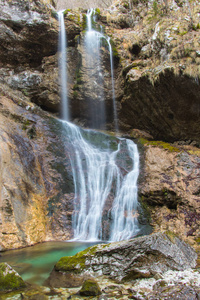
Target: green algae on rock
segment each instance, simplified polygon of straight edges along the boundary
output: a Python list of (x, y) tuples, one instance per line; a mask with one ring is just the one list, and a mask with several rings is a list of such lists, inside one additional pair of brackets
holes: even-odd
[(0, 291), (9, 291), (16, 290), (22, 288), (23, 288), (27, 285), (25, 283), (19, 274), (6, 263), (0, 263)]

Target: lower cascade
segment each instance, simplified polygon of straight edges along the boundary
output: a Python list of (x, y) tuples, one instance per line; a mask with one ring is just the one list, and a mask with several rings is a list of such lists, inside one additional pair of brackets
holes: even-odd
[(137, 210), (137, 180), (139, 172), (139, 156), (137, 148), (133, 141), (121, 138), (111, 137), (102, 133), (91, 130), (83, 130), (71, 123), (62, 121), (67, 136), (72, 147), (69, 152), (73, 176), (75, 197), (74, 198), (74, 212), (72, 220), (75, 240), (88, 240), (92, 241), (99, 240), (104, 240), (117, 241), (131, 238), (138, 233)]

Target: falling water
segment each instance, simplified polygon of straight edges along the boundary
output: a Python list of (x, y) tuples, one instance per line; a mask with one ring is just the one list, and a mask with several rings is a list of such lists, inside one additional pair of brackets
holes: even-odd
[(58, 46), (60, 54), (59, 61), (59, 75), (61, 90), (61, 98), (62, 108), (61, 115), (64, 120), (69, 120), (69, 110), (68, 105), (67, 86), (67, 47), (66, 34), (64, 20), (64, 16), (63, 11), (59, 11), (58, 13), (59, 27), (59, 44)]
[(104, 91), (103, 86), (104, 80), (103, 73), (101, 65), (100, 50), (100, 44), (102, 36), (99, 32), (93, 29), (92, 23), (95, 11), (94, 9), (89, 9), (87, 13), (87, 29), (85, 39), (85, 46), (86, 52), (85, 59), (86, 59), (85, 63), (88, 77), (90, 92), (93, 96), (93, 99), (89, 99), (90, 103), (90, 111), (91, 127), (96, 128), (105, 128), (105, 112)]
[[(137, 180), (139, 172), (139, 157), (136, 145), (130, 140), (113, 137), (90, 130), (84, 130), (68, 122), (64, 121), (62, 122), (65, 132), (65, 136), (68, 140), (68, 150), (74, 182), (74, 210), (72, 220), (74, 232), (74, 239), (79, 240), (101, 240), (105, 239), (115, 241), (131, 238), (139, 232), (137, 220)], [(100, 61), (100, 39), (105, 38), (109, 44), (110, 55), (112, 55), (112, 50), (109, 39), (102, 34), (92, 29), (92, 15), (94, 11), (90, 10), (87, 15), (88, 21), (88, 30), (86, 36), (86, 46), (91, 62), (95, 57), (99, 63), (89, 63), (89, 70), (103, 79), (101, 76)], [(66, 71), (63, 66), (66, 68), (66, 44), (61, 39), (65, 39), (66, 35), (63, 29), (64, 23), (63, 14), (59, 12), (60, 28), (61, 31), (59, 40), (63, 54), (59, 63), (61, 78), (61, 84), (64, 119), (68, 120), (67, 100), (67, 80)], [(112, 79), (113, 99), (115, 99), (113, 67), (113, 63), (111, 59)]]
[(111, 241), (118, 241), (124, 239), (129, 239), (133, 234), (138, 232), (137, 209), (137, 181), (139, 173), (139, 155), (136, 144), (135, 144), (130, 140), (126, 140), (127, 146), (129, 153), (129, 155), (132, 160), (133, 166), (132, 168), (123, 179), (122, 181), (117, 187), (116, 195), (112, 209), (112, 213), (113, 223), (111, 230)]
[[(74, 233), (74, 239), (79, 240), (97, 240), (108, 239), (113, 241), (117, 241), (130, 238), (138, 232), (137, 213), (137, 180), (139, 172), (139, 157), (136, 145), (130, 140), (120, 139), (89, 130), (82, 130), (70, 123), (64, 122), (66, 133), (73, 148), (70, 153), (70, 158), (72, 169), (75, 190), (73, 223)], [(107, 229), (105, 229), (104, 223), (109, 224)], [(105, 211), (108, 205), (112, 207)]]
[(109, 46), (110, 60), (111, 74), (112, 90), (113, 105), (114, 115), (114, 119), (115, 131), (119, 132), (118, 131), (118, 119), (116, 105), (115, 90), (114, 79), (114, 75), (113, 60), (113, 56), (112, 47), (110, 42), (110, 38), (107, 38), (107, 41)]
[[(95, 9), (89, 9), (87, 13), (87, 21), (86, 44), (86, 49), (88, 54), (88, 58), (87, 58), (90, 69), (91, 67), (90, 74), (92, 75), (92, 69), (94, 73), (94, 70), (99, 70), (98, 77), (102, 79), (98, 81), (101, 82), (101, 94), (99, 94), (101, 103), (102, 103), (102, 108), (101, 106), (100, 111), (98, 107), (97, 115), (101, 115), (101, 122), (105, 122), (105, 108), (103, 91), (103, 73), (101, 67), (100, 52), (101, 40), (104, 39), (106, 40), (109, 48), (110, 58), (111, 79), (112, 91), (113, 108), (114, 116), (114, 120), (115, 130), (118, 131), (118, 122), (116, 104), (115, 94), (114, 73), (113, 56), (112, 47), (110, 42), (110, 38), (103, 34), (101, 29), (101, 32), (96, 31), (92, 26), (92, 22), (95, 15)], [(93, 60), (94, 62), (93, 66), (91, 65)], [(97, 80), (94, 82), (96, 85)], [(90, 76), (91, 79), (93, 77), (91, 76)], [(95, 89), (95, 84), (94, 87)]]

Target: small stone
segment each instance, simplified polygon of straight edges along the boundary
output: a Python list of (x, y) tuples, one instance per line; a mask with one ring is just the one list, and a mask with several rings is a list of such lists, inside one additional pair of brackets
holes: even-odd
[(87, 279), (89, 280), (85, 280), (85, 282), (84, 282), (82, 287), (80, 291), (79, 290), (80, 295), (85, 296), (96, 296), (101, 294), (101, 291), (99, 286), (95, 279)]

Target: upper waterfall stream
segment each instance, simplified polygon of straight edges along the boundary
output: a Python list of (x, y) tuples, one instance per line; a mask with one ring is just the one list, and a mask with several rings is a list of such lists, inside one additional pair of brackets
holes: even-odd
[[(83, 130), (71, 123), (63, 121), (63, 127), (69, 142), (69, 156), (72, 170), (74, 185), (74, 210), (72, 218), (72, 223), (75, 240), (88, 240), (93, 241), (104, 240), (117, 241), (131, 238), (137, 234), (139, 230), (137, 218), (137, 180), (139, 173), (139, 156), (137, 148), (133, 141), (121, 138), (112, 137), (102, 133), (91, 130)], [(117, 114), (115, 104), (114, 75), (113, 68), (112, 49), (110, 39), (101, 33), (92, 29), (92, 19), (94, 15), (94, 10), (90, 9), (87, 14), (87, 30), (85, 40), (86, 49), (89, 68), (92, 74), (94, 68), (98, 68), (97, 73), (103, 82), (103, 78), (100, 66), (100, 42), (102, 38), (106, 40), (109, 48), (111, 68), (111, 81), (112, 97), (115, 121), (115, 127), (118, 131)], [(103, 114), (100, 120), (104, 122), (104, 99), (101, 99), (102, 106), (98, 113)], [(67, 85), (61, 79), (61, 90), (65, 90)], [(92, 64), (94, 57), (97, 62)], [(64, 30), (62, 25), (59, 30)], [(61, 31), (60, 36), (64, 35)], [(63, 74), (61, 70), (60, 77)], [(63, 49), (64, 53), (67, 49)], [(63, 19), (59, 18), (60, 22)], [(64, 96), (61, 100), (64, 101)]]
[(69, 120), (69, 107), (68, 103), (67, 86), (67, 45), (66, 32), (65, 28), (63, 11), (59, 11), (61, 12), (58, 12), (59, 27), (59, 42), (58, 46), (60, 53), (59, 62), (58, 60), (59, 70), (59, 74), (61, 90), (61, 94), (62, 112), (62, 118), (65, 120)]

